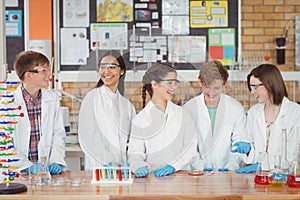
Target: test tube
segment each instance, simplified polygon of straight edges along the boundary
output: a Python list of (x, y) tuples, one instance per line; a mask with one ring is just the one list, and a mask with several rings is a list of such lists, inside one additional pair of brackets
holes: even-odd
[(112, 165), (113, 169), (113, 179), (116, 180), (117, 180), (116, 170), (116, 166), (114, 162)]
[(122, 181), (123, 177), (122, 179), (122, 173), (121, 164), (118, 164), (118, 175), (119, 181)]

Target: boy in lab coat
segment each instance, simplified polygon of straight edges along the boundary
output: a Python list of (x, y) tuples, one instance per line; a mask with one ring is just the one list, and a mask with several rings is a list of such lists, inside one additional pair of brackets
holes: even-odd
[[(51, 174), (57, 174), (61, 173), (64, 166), (66, 166), (65, 158), (65, 132), (62, 115), (60, 108), (60, 101), (58, 95), (48, 88), (50, 79), (50, 70), (49, 61), (46, 56), (38, 52), (30, 51), (23, 51), (18, 54), (14, 63), (14, 69), (21, 82), (20, 84), (14, 93), (15, 98), (14, 103), (21, 106), (21, 112), (24, 113), (24, 117), (16, 119), (18, 123), (14, 132), (14, 146), (18, 156), (20, 159), (20, 169), (28, 172), (29, 168), (34, 162), (41, 161), (41, 157), (46, 157), (49, 164), (49, 170)], [(37, 172), (37, 166), (32, 166), (33, 173)]]
[(236, 100), (229, 96), (224, 94), (223, 90), (227, 83), (228, 77), (228, 71), (223, 67), (221, 62), (217, 61), (210, 61), (201, 65), (199, 76), (199, 84), (202, 89), (202, 93), (187, 102), (184, 106), (191, 114), (193, 119), (197, 119), (197, 128), (198, 150), (199, 156), (192, 161), (190, 166), (192, 169), (205, 170), (233, 170), (240, 167), (243, 162), (242, 162), (244, 155), (240, 154), (249, 152), (251, 147), (249, 143), (241, 142), (242, 134), (245, 134), (246, 130), (246, 117), (243, 106)]

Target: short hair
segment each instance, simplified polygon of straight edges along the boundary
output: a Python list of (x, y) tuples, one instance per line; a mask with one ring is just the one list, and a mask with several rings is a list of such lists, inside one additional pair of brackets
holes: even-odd
[(221, 62), (216, 60), (212, 60), (205, 63), (201, 66), (198, 78), (201, 82), (207, 85), (209, 85), (215, 80), (223, 80), (224, 85), (227, 82), (228, 78), (228, 72), (226, 68), (224, 67), (223, 66)]
[(28, 70), (32, 70), (33, 69), (41, 64), (44, 65), (44, 64), (48, 64), (50, 63), (48, 59), (44, 54), (34, 51), (22, 51), (17, 55), (15, 60), (14, 63), (14, 68), (18, 77), (22, 82), (24, 79), (24, 75)]
[[(124, 77), (126, 73), (126, 66), (125, 61), (123, 57), (118, 51), (114, 50), (108, 50), (110, 51), (106, 51), (99, 60), (98, 63), (98, 65), (99, 67), (103, 58), (109, 56), (113, 56), (118, 62), (121, 69), (124, 73), (120, 76), (120, 79), (123, 75)], [(100, 87), (104, 84), (102, 80), (100, 79), (102, 78), (100, 78), (96, 86), (96, 88)]]
[(162, 63), (157, 63), (149, 68), (145, 73), (142, 80), (143, 86), (142, 94), (143, 102), (143, 107), (145, 107), (146, 99), (146, 90), (149, 94), (151, 98), (153, 94), (151, 83), (154, 79), (155, 82), (160, 83), (166, 75), (170, 72), (175, 72), (177, 75), (176, 69), (173, 67), (169, 65)]
[(274, 65), (270, 64), (262, 64), (252, 70), (247, 76), (247, 82), (249, 91), (251, 92), (250, 81), (250, 77), (253, 76), (259, 79), (267, 90), (273, 104), (277, 105), (281, 104), (284, 97), (284, 96), (288, 97), (288, 95), (284, 81), (279, 69)]

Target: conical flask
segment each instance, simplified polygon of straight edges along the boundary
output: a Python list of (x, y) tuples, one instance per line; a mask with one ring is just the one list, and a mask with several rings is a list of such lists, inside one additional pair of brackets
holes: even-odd
[(45, 184), (51, 181), (51, 174), (50, 174), (48, 166), (46, 157), (41, 157), (41, 164), (38, 169), (38, 174), (37, 174), (40, 179), (40, 183), (43, 184)]
[(259, 160), (257, 169), (254, 181), (257, 184), (263, 185), (267, 185), (269, 184), (268, 179), (269, 171), (270, 173), (269, 160), (268, 153), (266, 152), (260, 152), (259, 155)]
[(286, 183), (287, 177), (287, 173), (283, 170), (281, 168), (281, 155), (275, 155), (274, 158), (274, 169), (270, 172), (268, 180), (269, 180), (269, 184), (274, 187), (281, 187), (285, 185)]

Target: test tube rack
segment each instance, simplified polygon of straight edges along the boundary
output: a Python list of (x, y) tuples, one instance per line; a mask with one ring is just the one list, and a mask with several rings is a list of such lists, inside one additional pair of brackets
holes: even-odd
[(133, 180), (131, 176), (131, 171), (130, 166), (123, 166), (120, 164), (116, 165), (118, 166), (114, 165), (110, 166), (94, 167), (92, 171), (93, 171), (93, 177), (91, 183), (94, 184), (132, 184), (133, 182)]

